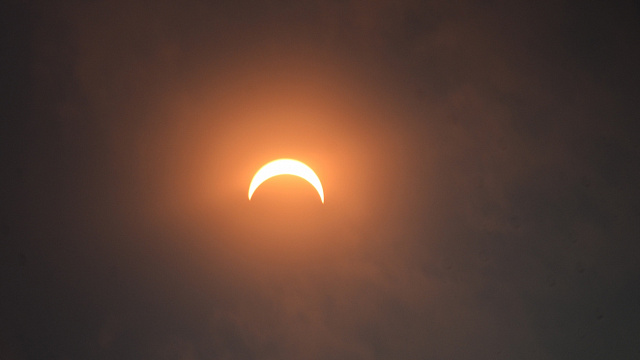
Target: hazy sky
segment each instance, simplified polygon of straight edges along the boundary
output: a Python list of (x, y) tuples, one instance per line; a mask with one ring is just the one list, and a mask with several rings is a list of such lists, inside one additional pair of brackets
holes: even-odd
[[(2, 244), (0, 251), (0, 359), (640, 359), (640, 171), (640, 8), (632, 0), (598, 4), (584, 1), (156, 1), (15, 1), (2, 12), (1, 64)], [(250, 178), (265, 162), (282, 157), (297, 158), (312, 167), (323, 182), (327, 202), (323, 206), (309, 184), (293, 179), (269, 180), (247, 201)]]

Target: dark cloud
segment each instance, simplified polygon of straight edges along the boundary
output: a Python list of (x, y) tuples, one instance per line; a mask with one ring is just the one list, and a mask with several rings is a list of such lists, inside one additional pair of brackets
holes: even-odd
[[(70, 1), (56, 3), (19, 1), (3, 17), (3, 106), (2, 143), (5, 165), (1, 283), (0, 353), (12, 359), (209, 359), (364, 359), (403, 358), (510, 359), (633, 358), (639, 355), (640, 305), (638, 256), (640, 157), (638, 90), (637, 5), (631, 2), (608, 4), (559, 2), (287, 1), (272, 2)], [(254, 170), (275, 157), (299, 157), (313, 167), (324, 181), (327, 203), (320, 207), (312, 190), (297, 183), (274, 184), (248, 204), (245, 192)]]

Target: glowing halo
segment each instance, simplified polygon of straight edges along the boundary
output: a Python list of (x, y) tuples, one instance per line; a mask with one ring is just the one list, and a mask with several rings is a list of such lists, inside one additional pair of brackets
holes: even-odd
[(291, 159), (278, 159), (268, 163), (258, 170), (251, 181), (248, 193), (249, 200), (251, 200), (253, 194), (258, 187), (265, 181), (272, 177), (280, 175), (294, 175), (302, 178), (311, 184), (317, 191), (324, 205), (324, 194), (322, 185), (319, 178), (311, 168), (305, 164), (299, 161)]

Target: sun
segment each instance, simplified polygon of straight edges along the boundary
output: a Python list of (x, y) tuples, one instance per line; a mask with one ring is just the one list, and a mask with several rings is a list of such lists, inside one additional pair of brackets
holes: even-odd
[(314, 171), (307, 165), (299, 161), (291, 159), (280, 159), (269, 162), (257, 171), (252, 180), (249, 187), (248, 196), (249, 200), (251, 200), (253, 194), (258, 187), (265, 181), (272, 177), (280, 175), (294, 175), (302, 178), (311, 184), (317, 191), (323, 204), (324, 204), (324, 191), (320, 180)]

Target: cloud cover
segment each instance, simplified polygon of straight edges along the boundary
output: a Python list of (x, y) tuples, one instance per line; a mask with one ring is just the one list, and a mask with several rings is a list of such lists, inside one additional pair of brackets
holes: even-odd
[[(12, 209), (5, 214), (7, 249), (3, 253), (1, 350), (14, 358), (319, 359), (449, 358), (464, 359), (499, 359), (632, 358), (639, 353), (640, 295), (635, 285), (640, 275), (637, 259), (639, 154), (637, 88), (636, 5), (622, 2), (607, 6), (551, 2), (495, 2), (490, 6), (467, 2), (257, 2), (151, 1), (73, 2), (21, 2), (15, 7), (22, 16), (7, 24), (22, 37), (5, 40), (22, 56), (8, 62), (26, 81), (12, 92), (7, 141), (10, 176), (3, 195)], [(312, 205), (315, 194), (290, 182), (294, 196), (282, 199), (276, 187), (256, 203), (246, 204), (246, 189), (254, 171), (269, 159), (298, 156), (315, 169), (325, 185), (327, 206)], [(284, 210), (272, 209), (272, 202), (281, 200)]]

